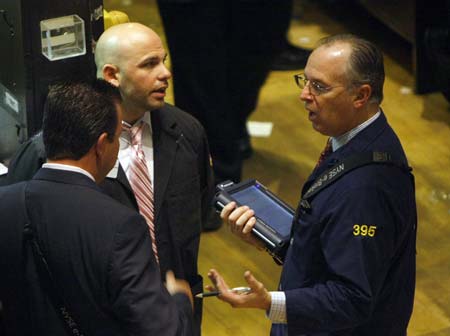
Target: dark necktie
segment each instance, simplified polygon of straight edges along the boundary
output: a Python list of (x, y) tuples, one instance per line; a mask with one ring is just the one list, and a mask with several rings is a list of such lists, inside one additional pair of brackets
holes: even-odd
[(156, 260), (159, 264), (159, 260), (155, 235), (153, 197), (153, 189), (145, 158), (144, 152), (142, 148), (142, 136), (144, 128), (149, 126), (142, 121), (133, 127), (131, 127), (125, 124), (122, 125), (123, 130), (127, 131), (130, 135), (131, 145), (129, 181), (136, 198), (138, 205), (140, 214), (144, 217), (148, 225), (152, 242), (152, 249)]
[(321, 153), (317, 162), (315, 169), (320, 166), (325, 159), (332, 153), (332, 143), (331, 138), (329, 138), (325, 146), (325, 147)]

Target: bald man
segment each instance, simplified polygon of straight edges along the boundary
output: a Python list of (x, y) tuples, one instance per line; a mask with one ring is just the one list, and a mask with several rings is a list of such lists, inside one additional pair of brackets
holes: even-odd
[[(193, 295), (202, 291), (203, 283), (197, 267), (198, 252), (201, 229), (205, 225), (213, 192), (213, 178), (209, 157), (209, 149), (204, 130), (198, 121), (186, 113), (164, 102), (171, 73), (164, 64), (167, 54), (158, 35), (154, 31), (139, 23), (126, 23), (111, 27), (102, 34), (96, 45), (95, 58), (98, 76), (118, 87), (122, 96), (123, 120), (128, 127), (143, 123), (142, 144), (148, 174), (153, 191), (153, 219), (156, 248), (161, 274), (165, 274), (167, 270), (173, 270), (176, 276), (189, 282)], [(129, 133), (123, 130), (120, 139), (120, 146), (117, 163), (100, 186), (111, 197), (137, 211), (140, 209), (135, 192), (130, 184), (131, 162), (133, 149)], [(11, 163), (8, 177), (9, 183), (30, 179), (46, 159), (41, 136), (39, 135), (31, 139), (20, 148)], [(202, 311), (201, 300), (194, 300), (195, 333), (199, 336)]]

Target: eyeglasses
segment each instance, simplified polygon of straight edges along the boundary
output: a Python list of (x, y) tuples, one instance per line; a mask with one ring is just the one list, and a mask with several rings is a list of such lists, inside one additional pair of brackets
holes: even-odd
[(297, 85), (300, 89), (303, 89), (308, 86), (309, 88), (310, 94), (317, 96), (328, 92), (334, 88), (338, 87), (343, 85), (331, 86), (326, 86), (319, 82), (312, 80), (307, 79), (305, 75), (303, 74), (297, 74), (293, 76)]

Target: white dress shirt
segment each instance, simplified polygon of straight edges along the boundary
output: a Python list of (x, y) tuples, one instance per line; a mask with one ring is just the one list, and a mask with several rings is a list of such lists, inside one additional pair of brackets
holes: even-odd
[(8, 170), (9, 169), (0, 162), (0, 176), (3, 175), (7, 174)]
[(64, 164), (56, 163), (44, 163), (41, 168), (44, 168), (60, 170), (75, 172), (80, 173), (86, 176), (95, 182), (95, 180), (93, 176), (87, 171), (79, 167)]
[[(138, 124), (141, 120), (149, 126), (144, 128), (142, 136), (142, 148), (144, 152), (147, 166), (152, 186), (154, 186), (154, 160), (153, 151), (152, 128), (151, 123), (150, 112), (146, 112), (142, 118), (136, 121), (134, 125), (128, 125), (131, 126)], [(118, 160), (124, 171), (128, 179), (130, 172), (129, 167), (131, 159), (130, 157), (132, 148), (131, 141), (128, 131), (122, 131), (120, 138), (120, 146), (118, 156)], [(110, 177), (117, 177), (117, 171), (114, 176), (114, 169), (118, 168), (118, 161), (115, 167), (107, 176)], [(124, 120), (123, 123), (128, 124)]]

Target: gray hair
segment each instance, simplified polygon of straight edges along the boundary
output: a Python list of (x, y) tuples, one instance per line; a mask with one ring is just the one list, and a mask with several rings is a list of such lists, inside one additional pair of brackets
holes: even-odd
[(324, 38), (319, 41), (317, 48), (324, 46), (330, 46), (339, 43), (346, 43), (350, 45), (352, 50), (346, 72), (348, 81), (353, 85), (369, 84), (372, 89), (372, 94), (369, 100), (370, 103), (381, 103), (383, 99), (383, 87), (385, 76), (383, 56), (380, 50), (372, 43), (366, 40), (351, 34), (340, 34)]

